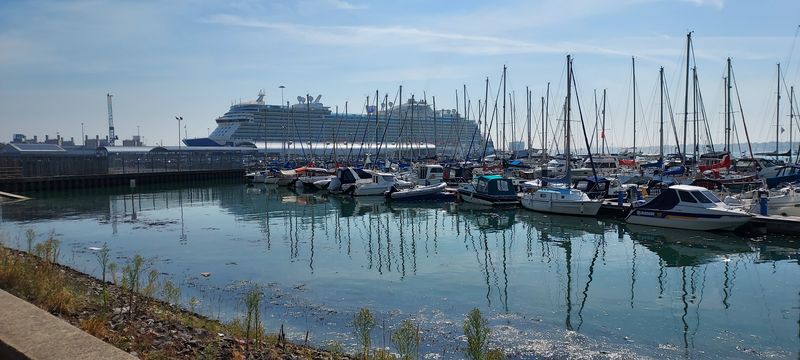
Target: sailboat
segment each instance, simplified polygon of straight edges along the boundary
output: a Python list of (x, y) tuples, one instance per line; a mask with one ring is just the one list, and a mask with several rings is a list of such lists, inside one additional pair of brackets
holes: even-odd
[[(585, 193), (578, 189), (570, 188), (571, 180), (571, 161), (570, 156), (571, 152), (570, 139), (570, 122), (572, 79), (572, 65), (571, 58), (568, 54), (567, 59), (567, 91), (565, 111), (565, 160), (566, 172), (565, 177), (567, 188), (544, 187), (534, 192), (530, 192), (523, 195), (521, 200), (521, 204), (524, 208), (536, 211), (569, 215), (576, 215), (595, 216), (599, 211), (602, 204), (601, 200), (596, 200), (592, 199)], [(591, 160), (591, 150), (589, 155)]]

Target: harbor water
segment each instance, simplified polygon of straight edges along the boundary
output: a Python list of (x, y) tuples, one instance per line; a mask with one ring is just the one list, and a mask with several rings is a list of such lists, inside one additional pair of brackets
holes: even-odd
[(388, 203), (382, 198), (354, 198), (315, 193), (296, 193), (280, 187), (250, 186), (234, 181), (128, 188), (35, 193), (32, 200), (0, 204), (0, 237), (6, 247), (25, 248), (25, 231), (34, 228), (39, 242), (52, 232), (61, 242), (61, 263), (98, 277), (101, 271), (93, 248), (107, 245), (119, 267), (136, 254), (145, 257), (147, 264), (181, 287), (181, 305), (211, 317), (229, 320), (245, 312), (241, 296), (256, 285), (264, 289), (263, 321), (268, 332), (276, 332), (283, 324), (290, 339), (323, 347), (335, 340), (351, 351), (357, 346), (349, 323), (359, 308), (367, 307), (375, 313), (378, 325), (373, 335), (373, 345), (391, 347), (390, 332), (407, 318), (420, 325), (422, 354), (426, 358), (462, 358), (465, 341), (462, 326), (468, 310), (478, 307), (490, 321), (492, 347), (500, 348), (511, 358), (797, 358), (800, 345), (800, 238), (775, 236), (744, 237), (730, 233), (697, 232), (629, 226), (617, 220), (544, 215), (521, 209), (485, 209), (457, 203)]

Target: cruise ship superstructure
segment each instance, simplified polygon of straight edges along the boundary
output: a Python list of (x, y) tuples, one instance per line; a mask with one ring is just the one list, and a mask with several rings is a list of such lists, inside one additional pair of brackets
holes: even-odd
[[(470, 158), (480, 157), (484, 150), (485, 135), (480, 133), (476, 121), (464, 119), (456, 110), (437, 110), (435, 114), (430, 105), (423, 101), (409, 99), (403, 104), (382, 104), (379, 110), (374, 105), (357, 108), (347, 115), (341, 107), (337, 112), (320, 102), (321, 95), (315, 98), (299, 96), (295, 104), (273, 105), (265, 103), (263, 91), (255, 101), (234, 103), (225, 114), (216, 119), (217, 127), (207, 138), (187, 139), (183, 142), (190, 146), (236, 146), (252, 144), (276, 156), (331, 155), (337, 152), (337, 158), (355, 153), (374, 154), (381, 148), (400, 157), (418, 157), (436, 154), (440, 156), (463, 158), (469, 153)], [(486, 153), (492, 153), (493, 149), (490, 141)]]

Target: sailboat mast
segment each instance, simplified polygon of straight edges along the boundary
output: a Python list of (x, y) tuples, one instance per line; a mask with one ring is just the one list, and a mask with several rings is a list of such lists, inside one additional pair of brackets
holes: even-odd
[(780, 101), (781, 97), (780, 86), (780, 81), (781, 73), (780, 62), (777, 65), (777, 93), (776, 116), (776, 143), (775, 153), (777, 159), (779, 150), (780, 118)]
[(549, 101), (550, 85), (550, 81), (549, 83), (548, 81), (546, 90), (545, 109), (545, 117), (543, 121), (543, 132), (545, 148), (547, 147), (547, 135), (549, 119)]
[(659, 139), (659, 161), (661, 161), (663, 167), (663, 160), (664, 136), (663, 132), (664, 118), (664, 70), (663, 66), (659, 69), (660, 89), (660, 116)]
[[(489, 79), (490, 78), (486, 77), (485, 86), (484, 110), (484, 132), (486, 141), (487, 143), (489, 139), (488, 134), (490, 130), (489, 125), (490, 125), (488, 117), (488, 97), (489, 83)], [(485, 149), (488, 144), (484, 144)], [(482, 135), (482, 139), (484, 138)]]
[(565, 155), (566, 177), (568, 186), (571, 182), (571, 153), (570, 134), (571, 130), (570, 125), (571, 97), (572, 84), (571, 77), (572, 74), (571, 69), (571, 56), (567, 54), (567, 91), (565, 109)]
[(636, 81), (635, 60), (632, 56), (632, 70), (633, 92), (633, 154), (634, 160), (636, 157)]
[[(466, 89), (466, 85), (464, 83), (462, 94), (463, 98), (464, 112), (464, 122), (468, 121), (469, 115), (468, 111), (469, 105), (467, 101)], [(459, 145), (461, 144), (461, 140), (463, 137), (463, 126), (459, 126), (458, 128), (458, 132), (457, 136)], [(469, 157), (469, 154), (465, 154), (465, 158)]]
[(730, 144), (731, 136), (731, 111), (732, 107), (731, 102), (731, 60), (729, 56), (727, 59), (727, 71), (725, 91), (726, 93), (725, 125), (725, 147), (724, 151), (730, 154), (731, 150), (731, 142)]
[(607, 150), (606, 139), (605, 129), (606, 117), (606, 89), (603, 90), (602, 109), (602, 127), (601, 131), (602, 143), (602, 153), (605, 154), (606, 148)]
[(789, 138), (789, 163), (792, 163), (792, 159), (793, 135), (794, 101), (794, 86), (790, 86), (789, 100), (790, 104), (790, 113), (789, 117), (790, 121), (789, 120), (790, 125)]
[(541, 137), (542, 143), (542, 153), (544, 154), (546, 148), (545, 137), (545, 100), (543, 95), (541, 98), (541, 109), (542, 133)]
[(399, 154), (399, 158), (398, 160), (402, 159), (403, 136), (402, 131), (405, 120), (405, 117), (402, 112), (403, 95), (402, 92), (402, 84), (399, 87), (398, 113), (401, 123), (401, 132), (398, 136), (398, 144), (397, 150)]
[(531, 100), (530, 91), (527, 85), (526, 88), (526, 96), (527, 118), (527, 148), (528, 158), (530, 158), (532, 145), (531, 138), (532, 131), (531, 124)]
[(690, 58), (691, 36), (692, 32), (687, 33), (686, 61), (685, 85), (684, 112), (684, 118), (683, 141), (683, 147), (682, 158), (683, 164), (686, 165), (686, 146), (687, 142), (688, 120), (688, 102), (689, 80), (690, 62)]
[(434, 133), (434, 145), (436, 149), (437, 159), (438, 157), (438, 147), (439, 141), (438, 143), (437, 122), (437, 118), (435, 96), (432, 97), (433, 105), (433, 113)]
[(698, 164), (698, 143), (697, 128), (698, 127), (697, 94), (698, 92), (697, 85), (696, 65), (692, 69), (693, 77), (692, 75), (693, 83), (693, 159), (696, 167)]
[(503, 71), (503, 100), (502, 135), (502, 148), (505, 153), (506, 147), (506, 91), (506, 82), (507, 84), (506, 76), (507, 72), (507, 68), (504, 64)]

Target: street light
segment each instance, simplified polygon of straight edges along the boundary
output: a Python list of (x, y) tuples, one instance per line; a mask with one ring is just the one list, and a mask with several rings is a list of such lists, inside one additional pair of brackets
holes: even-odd
[(284, 102), (284, 92), (285, 86), (281, 85), (279, 87), (281, 90), (281, 95), (282, 97), (281, 104), (285, 103)]
[(184, 117), (180, 116), (175, 116), (175, 117), (178, 122), (178, 156), (177, 167), (179, 171), (180, 169), (180, 161), (181, 153), (180, 155), (181, 147), (181, 141), (180, 136), (181, 132), (181, 128), (180, 124)]

